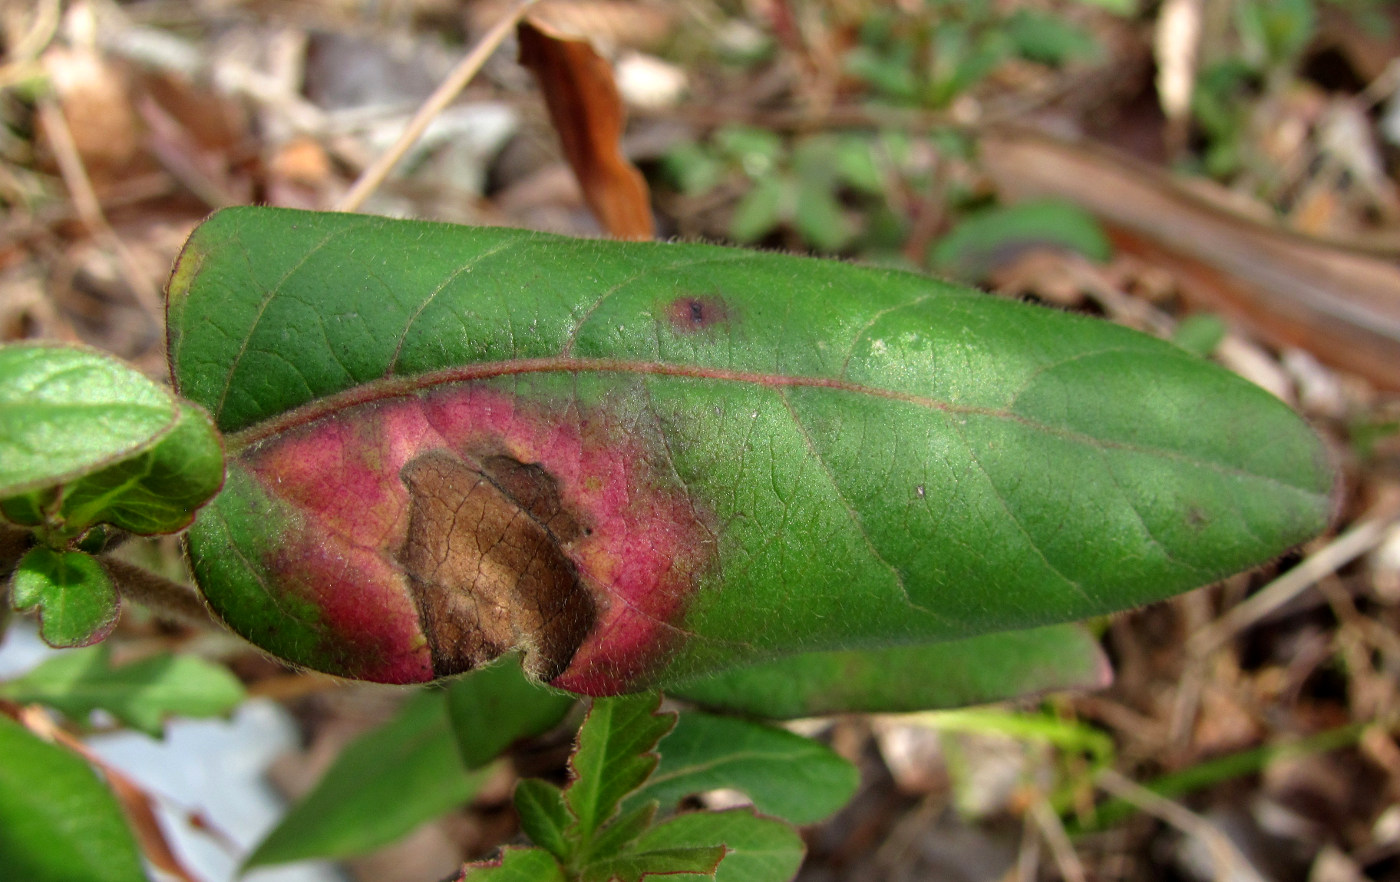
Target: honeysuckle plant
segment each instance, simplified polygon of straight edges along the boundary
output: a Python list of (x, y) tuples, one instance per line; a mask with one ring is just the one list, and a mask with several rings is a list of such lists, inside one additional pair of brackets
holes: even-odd
[[(115, 621), (118, 596), (106, 547), (115, 535), (183, 531), (196, 586), (215, 617), (259, 648), (296, 666), (378, 683), (435, 683), (363, 751), (401, 753), (423, 781), (452, 781), (436, 801), (400, 788), (395, 831), (469, 798), (488, 765), (515, 741), (572, 722), (573, 696), (591, 696), (565, 787), (526, 779), (514, 797), (527, 838), (463, 878), (631, 880), (662, 872), (735, 879), (786, 879), (796, 870), (803, 848), (792, 827), (836, 810), (854, 786), (853, 769), (825, 748), (762, 721), (828, 713), (950, 707), (1108, 679), (1097, 644), (1074, 621), (1155, 601), (1271, 560), (1327, 525), (1333, 475), (1322, 443), (1280, 400), (1174, 345), (1102, 321), (1006, 301), (909, 273), (702, 245), (610, 242), (339, 214), (242, 207), (218, 212), (195, 231), (175, 265), (168, 291), (170, 390), (97, 352), (34, 343), (0, 347), (0, 503), (13, 604), (38, 611), (45, 640), (73, 647), (100, 641)], [(364, 847), (317, 822), (347, 803), (333, 776), (252, 855), (252, 865)], [(22, 854), (39, 868), (50, 849), (9, 830), (15, 790), (0, 777), (0, 855)], [(718, 786), (747, 790), (754, 809), (677, 814), (682, 798)], [(0, 739), (33, 738), (7, 723)], [(658, 689), (682, 704), (659, 711)]]

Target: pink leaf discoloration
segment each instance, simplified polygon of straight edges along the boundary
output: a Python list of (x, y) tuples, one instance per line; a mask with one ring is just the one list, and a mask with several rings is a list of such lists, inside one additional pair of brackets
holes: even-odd
[[(500, 488), (499, 498), (520, 505), (538, 525), (529, 528), (557, 545), (591, 598), (591, 625), (554, 670), (532, 634), (522, 634), (516, 646), (526, 651), (526, 668), (571, 691), (597, 695), (623, 693), (661, 662), (680, 631), (674, 626), (714, 555), (712, 533), (675, 478), (662, 468), (659, 447), (622, 428), (605, 410), (529, 402), (485, 383), (458, 383), (411, 395), (353, 406), (266, 440), (247, 451), (245, 462), (267, 492), (286, 501), (301, 514), (299, 526), (268, 566), (280, 577), (303, 584), (331, 631), (375, 644), (373, 671), (353, 675), (392, 682), (419, 681), (454, 673), (425, 635), (403, 552), (409, 540), (413, 497), (404, 473), (429, 454), (454, 456)], [(555, 519), (510, 495), (526, 493), (509, 475), (492, 475), (492, 461), (532, 468), (545, 475), (562, 511)], [(493, 634), (510, 630), (501, 623)]]

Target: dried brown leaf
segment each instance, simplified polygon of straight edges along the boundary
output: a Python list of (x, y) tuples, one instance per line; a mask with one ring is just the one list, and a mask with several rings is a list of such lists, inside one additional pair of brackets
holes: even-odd
[(621, 152), (620, 141), (625, 125), (625, 111), (608, 62), (585, 40), (567, 36), (529, 15), (518, 27), (521, 63), (533, 72), (544, 96), (552, 122), (560, 138), (564, 154), (579, 181), (587, 203), (606, 231), (618, 239), (647, 240), (654, 235), (648, 188), (642, 174)]

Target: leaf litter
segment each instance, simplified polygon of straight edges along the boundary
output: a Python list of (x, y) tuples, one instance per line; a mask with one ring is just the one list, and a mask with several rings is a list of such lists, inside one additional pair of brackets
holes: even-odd
[[(1167, 200), (1151, 221), (1104, 216), (1118, 250), (1106, 265), (1044, 251), (992, 271), (1006, 291), (1168, 334), (1177, 321), (1204, 308), (1227, 317), (1227, 333), (1213, 355), (1302, 409), (1331, 439), (1345, 484), (1333, 533), (1254, 573), (1103, 625), (1118, 680), (1105, 692), (1049, 700), (1051, 716), (1110, 735), (1113, 773), (1084, 768), (1082, 756), (1021, 746), (1018, 760), (967, 745), (910, 762), (907, 744), (928, 727), (916, 720), (862, 721), (838, 720), (825, 736), (863, 764), (866, 783), (849, 810), (811, 834), (806, 878), (924, 878), (936, 866), (974, 878), (1019, 861), (1024, 878), (1074, 874), (1034, 806), (1058, 781), (1070, 794), (1057, 807), (1071, 822), (1102, 789), (1139, 808), (1112, 832), (1073, 839), (1075, 860), (1094, 878), (1153, 879), (1160, 855), (1187, 878), (1209, 878), (1225, 859), (1266, 877), (1386, 878), (1400, 861), (1400, 752), (1394, 741), (1400, 649), (1400, 524), (1393, 513), (1400, 413), (1395, 397), (1386, 303), (1377, 322), (1331, 321), (1371, 285), (1321, 283), (1299, 302), (1305, 313), (1277, 316), (1259, 262), (1193, 252), (1170, 232), (1208, 212), (1227, 241), (1302, 241), (1290, 259), (1369, 274), (1373, 254), (1393, 258), (1395, 147), (1378, 111), (1400, 105), (1384, 62), (1396, 55), (1394, 13), (1388, 37), (1321, 3), (1322, 25), (1274, 79), (1297, 86), (1301, 99), (1272, 94), (1252, 108), (1259, 130), (1305, 134), (1257, 144), (1263, 160), (1213, 184), (1191, 178), (1192, 202), (1175, 189), (1133, 192)], [(376, 155), (375, 126), (397, 126), (422, 95), (408, 87), (393, 106), (318, 107), (306, 59), (312, 33), (369, 33), (369, 40), (314, 76), (333, 80), (376, 60), (394, 40), (439, 47), (499, 20), (473, 5), (469, 24), (448, 4), (422, 0), (383, 8), (374, 17), (330, 0), (233, 17), (215, 7), (75, 3), (48, 29), (58, 3), (11, 5), (3, 22), (6, 48), (1, 194), (12, 211), (0, 229), (5, 290), (0, 315), (5, 340), (39, 337), (87, 341), (162, 373), (154, 294), (187, 231), (213, 206), (256, 199), (301, 207), (330, 207)], [(1052, 68), (1012, 61), (941, 109), (873, 113), (854, 100), (871, 87), (841, 64), (871, 3), (826, 13), (783, 2), (743, 19), (703, 3), (683, 25), (668, 24), (678, 58), (692, 89), (678, 105), (635, 112), (622, 147), (645, 166), (722, 125), (765, 125), (786, 137), (816, 126), (887, 126), (922, 133), (932, 123), (998, 120), (1063, 96), (1059, 121), (1157, 168), (1182, 157), (1154, 119), (1141, 59), (1153, 51), (1120, 20), (1081, 3), (1025, 3), (1082, 24), (1109, 49), (1105, 61)], [(464, 94), (462, 109), (505, 103), (522, 111), (516, 134), (486, 153), (436, 164), (431, 154), (376, 193), (376, 208), (470, 223), (515, 223), (579, 233), (595, 232), (522, 72), (501, 55)], [(724, 238), (743, 182), (734, 178), (700, 196), (657, 191), (660, 231)], [(233, 666), (256, 689), (308, 693), (293, 701), (312, 739), (328, 720), (356, 714), (355, 688), (331, 707), (313, 677), (304, 685), (262, 658), (242, 657)], [(442, 828), (461, 856), (477, 857), (511, 836), (507, 787), (488, 792)], [(1016, 179), (958, 153), (916, 145), (904, 159), (934, 170), (939, 180), (1016, 198)], [(936, 238), (959, 210), (895, 177), (887, 202), (920, 218), (911, 232)], [(55, 109), (78, 138), (68, 149), (12, 86), (41, 71), (61, 87)], [(1006, 795), (973, 818), (957, 815), (956, 765), (1017, 783), (977, 789)], [(1063, 174), (1052, 180), (1060, 197), (1093, 209), (1106, 188), (1097, 175)], [(117, 640), (172, 642), (186, 636), (128, 616)], [(1331, 731), (1348, 735), (1331, 748), (1250, 758), (1251, 754)], [(1141, 790), (1199, 769), (1201, 779), (1158, 802)], [(798, 233), (778, 226), (761, 241), (769, 247), (802, 249)], [(858, 193), (843, 191), (837, 208), (873, 226)], [(1246, 617), (1230, 614), (1262, 593), (1282, 600)], [(562, 761), (561, 743), (543, 741), (533, 762)], [(1072, 142), (1047, 145), (1081, 162), (1097, 154)], [(708, 321), (704, 305), (674, 317), (681, 324)], [(737, 53), (718, 65), (693, 43)], [(1256, 218), (1282, 213), (1285, 230), (1261, 229)], [(532, 187), (544, 198), (505, 200)], [(1203, 58), (1230, 49), (1201, 44)], [(579, 10), (608, 4), (552, 3)]]

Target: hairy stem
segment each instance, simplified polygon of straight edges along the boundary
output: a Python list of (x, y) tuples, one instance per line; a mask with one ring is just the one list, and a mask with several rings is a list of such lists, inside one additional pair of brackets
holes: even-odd
[(184, 624), (206, 627), (212, 626), (221, 627), (206, 607), (201, 597), (189, 587), (156, 574), (144, 568), (104, 554), (98, 559), (123, 597), (141, 604), (160, 616)]

